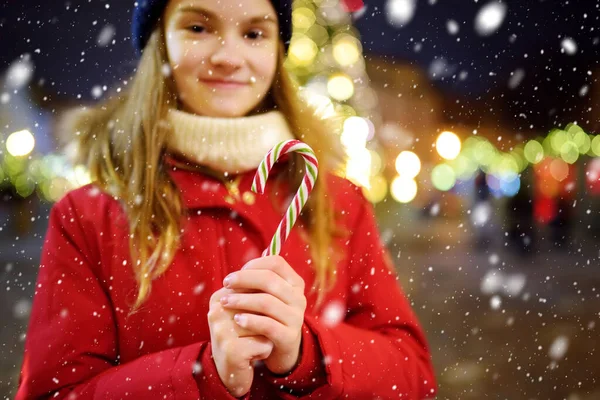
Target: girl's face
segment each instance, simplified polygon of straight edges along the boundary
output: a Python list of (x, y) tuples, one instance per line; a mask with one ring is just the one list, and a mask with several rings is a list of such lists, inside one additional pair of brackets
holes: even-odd
[(237, 117), (246, 115), (262, 101), (270, 88), (275, 76), (279, 41), (279, 29), (277, 15), (269, 0), (170, 0), (163, 15), (166, 45), (171, 71), (179, 98), (185, 111), (211, 117)]

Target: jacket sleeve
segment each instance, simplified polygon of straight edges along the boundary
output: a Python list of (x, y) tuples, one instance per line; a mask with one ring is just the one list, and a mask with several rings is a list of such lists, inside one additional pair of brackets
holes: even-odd
[(146, 355), (125, 364), (120, 364), (114, 310), (109, 296), (92, 268), (98, 267), (98, 256), (89, 243), (73, 202), (68, 196), (53, 207), (50, 214), (49, 225), (42, 252), (32, 310), (26, 339), (24, 356), (16, 400), (37, 399), (139, 399), (234, 399), (222, 384), (211, 356), (210, 342), (199, 342)]
[[(437, 389), (429, 351), (425, 336), (400, 286), (389, 254), (381, 242), (372, 207), (361, 194), (361, 207), (354, 224), (348, 246), (350, 253), (348, 300), (348, 311), (343, 321), (334, 325), (322, 317), (305, 316), (305, 325), (309, 330), (303, 332), (303, 339), (310, 334), (308, 344), (302, 348), (309, 354), (303, 354), (300, 363), (289, 377), (268, 376), (268, 380), (279, 389), (280, 397), (284, 399), (362, 398), (397, 399), (420, 399), (434, 397)], [(314, 379), (315, 371), (321, 371), (321, 378)]]

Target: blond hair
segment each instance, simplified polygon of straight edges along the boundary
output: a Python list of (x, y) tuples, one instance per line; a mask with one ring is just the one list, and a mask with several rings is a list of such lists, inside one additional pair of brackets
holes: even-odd
[[(168, 268), (179, 245), (180, 219), (184, 211), (179, 192), (162, 164), (169, 127), (165, 122), (168, 110), (177, 107), (177, 98), (170, 75), (164, 73), (164, 66), (168, 64), (163, 31), (159, 28), (152, 33), (127, 91), (97, 106), (80, 110), (71, 119), (71, 129), (77, 132), (75, 139), (78, 161), (87, 165), (93, 180), (101, 188), (118, 197), (124, 206), (129, 223), (132, 264), (139, 290), (131, 312), (135, 313), (150, 294), (152, 281), (162, 275)], [(276, 76), (270, 92), (270, 100), (284, 115), (294, 135), (312, 147), (320, 163), (319, 178), (301, 216), (308, 226), (310, 247), (315, 275), (312, 291), (318, 293), (317, 304), (321, 304), (324, 296), (335, 282), (335, 271), (340, 249), (333, 249), (333, 237), (343, 233), (337, 228), (332, 199), (328, 196), (326, 181), (328, 175), (338, 170), (344, 161), (344, 155), (337, 135), (299, 96), (298, 89), (283, 66), (284, 58), (283, 44), (280, 43)], [(303, 159), (295, 154), (290, 159), (287, 177), (293, 190), (299, 186), (303, 176)]]

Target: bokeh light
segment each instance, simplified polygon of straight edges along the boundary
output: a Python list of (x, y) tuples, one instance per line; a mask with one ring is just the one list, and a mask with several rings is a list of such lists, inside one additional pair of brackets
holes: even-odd
[(322, 53), (329, 54), (326, 52), (329, 52), (331, 47), (329, 43), (329, 37), (330, 39), (329, 33), (326, 28), (319, 24), (315, 24), (307, 31), (307, 35), (316, 43), (319, 48), (319, 51)]
[(369, 126), (367, 122), (364, 118), (353, 116), (348, 118), (344, 121), (343, 130), (340, 139), (342, 144), (348, 149), (361, 147), (365, 147), (369, 133)]
[(16, 177), (16, 178), (13, 182), (15, 188), (17, 192), (21, 197), (25, 198), (31, 195), (35, 189), (35, 182), (26, 175), (23, 174)]
[(73, 170), (73, 180), (76, 185), (82, 186), (88, 184), (92, 182), (91, 176), (87, 168), (82, 165), (77, 165)]
[(590, 151), (596, 156), (600, 156), (600, 135), (596, 135), (591, 141), (591, 147)]
[(571, 142), (575, 144), (582, 155), (588, 152), (590, 147), (591, 142), (590, 138), (586, 132), (579, 126), (575, 124), (570, 124), (567, 129), (567, 131), (569, 134)]
[(517, 166), (517, 172), (522, 172), (527, 168), (529, 164), (524, 154), (524, 148), (520, 145), (516, 147), (509, 153), (509, 154), (516, 164)]
[(47, 194), (48, 198), (52, 201), (58, 201), (70, 188), (69, 181), (62, 177), (56, 177), (51, 180), (49, 185)]
[(524, 150), (524, 154), (527, 161), (532, 164), (536, 164), (540, 162), (544, 157), (544, 153), (543, 146), (539, 142), (535, 140), (531, 140), (525, 145)]
[(374, 203), (378, 203), (382, 201), (386, 196), (388, 191), (386, 178), (381, 175), (375, 175), (370, 178), (370, 187), (363, 187), (362, 189), (365, 196), (370, 202)]
[(415, 180), (410, 178), (406, 178), (399, 176), (394, 178), (391, 184), (391, 188), (390, 188), (392, 197), (397, 201), (401, 203), (408, 203), (412, 201), (416, 196), (417, 192), (417, 185)]
[(382, 158), (378, 152), (373, 150), (369, 150), (369, 151), (371, 155), (371, 165), (370, 176), (372, 177), (380, 174), (383, 170), (384, 166)]
[(316, 17), (313, 11), (306, 7), (298, 7), (293, 11), (292, 18), (292, 22), (295, 29), (302, 32), (306, 32), (316, 21)]
[(568, 141), (568, 137), (567, 132), (566, 132), (562, 130), (554, 130), (549, 134), (551, 148), (555, 154), (559, 154), (561, 151), (563, 145)]
[(346, 177), (358, 186), (362, 186), (369, 187), (370, 183), (371, 159), (371, 154), (369, 150), (363, 147), (356, 147), (347, 150), (348, 158), (346, 169)]
[(401, 177), (408, 178), (415, 178), (421, 170), (421, 162), (418, 156), (414, 152), (408, 151), (402, 151), (396, 159), (395, 166), (396, 170)]
[(35, 144), (35, 140), (31, 132), (27, 130), (22, 130), (13, 133), (8, 137), (6, 141), (6, 145), (8, 152), (12, 155), (16, 157), (20, 157), (25, 156), (29, 154), (33, 151)]
[(433, 168), (431, 175), (431, 179), (433, 186), (437, 189), (441, 191), (447, 191), (451, 189), (455, 185), (456, 181), (456, 176), (454, 170), (447, 164), (440, 164)]
[(592, 159), (587, 168), (586, 175), (586, 180), (589, 186), (588, 190), (592, 192), (598, 192), (600, 189), (600, 157), (595, 157), (597, 158)]
[(518, 175), (509, 175), (500, 179), (500, 189), (503, 195), (511, 197), (516, 195), (520, 189), (521, 181)]
[(346, 67), (356, 63), (360, 58), (362, 50), (360, 46), (360, 42), (353, 36), (346, 34), (342, 34), (336, 36), (333, 40), (333, 56), (337, 63), (344, 67)]
[(555, 180), (560, 182), (567, 178), (569, 171), (569, 167), (567, 163), (561, 159), (555, 159), (551, 161), (549, 168), (550, 174)]
[(332, 117), (336, 115), (334, 104), (328, 96), (320, 94), (312, 90), (306, 89), (300, 91), (301, 96), (310, 106), (314, 108), (316, 114), (319, 118), (326, 119)]
[(329, 95), (333, 98), (339, 101), (344, 101), (348, 99), (353, 96), (354, 92), (354, 85), (350, 77), (345, 74), (339, 73), (331, 76), (327, 83), (327, 87)]
[(290, 61), (299, 66), (306, 66), (311, 64), (318, 53), (319, 50), (317, 44), (310, 38), (306, 36), (301, 36), (292, 40), (290, 45), (289, 54)]
[(471, 159), (466, 153), (469, 152), (462, 152), (458, 157), (448, 163), (453, 168), (458, 179), (464, 180), (468, 180), (472, 178), (477, 170), (478, 166), (476, 162)]
[(490, 168), (493, 173), (499, 176), (512, 175), (516, 174), (520, 171), (520, 167), (514, 155), (512, 154), (503, 153), (498, 156), (494, 163)]
[(456, 158), (460, 152), (461, 148), (461, 142), (457, 135), (452, 132), (448, 131), (443, 131), (438, 137), (436, 141), (436, 148), (439, 155), (445, 159), (452, 160)]
[(484, 166), (490, 165), (495, 158), (497, 151), (492, 144), (485, 140), (479, 140), (475, 146), (473, 151), (473, 155), (475, 159), (479, 165)]
[(521, 181), (518, 174), (514, 173), (509, 173), (501, 176), (491, 175), (486, 175), (486, 181), (488, 186), (496, 197), (507, 196), (511, 197), (517, 194), (520, 188)]
[(566, 162), (572, 164), (576, 162), (579, 156), (579, 148), (575, 143), (571, 141), (567, 141), (561, 146), (560, 153), (561, 158)]

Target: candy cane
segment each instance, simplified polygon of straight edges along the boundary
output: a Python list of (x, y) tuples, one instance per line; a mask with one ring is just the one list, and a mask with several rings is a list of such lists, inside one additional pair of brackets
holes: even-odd
[(288, 140), (280, 143), (270, 150), (260, 164), (253, 181), (252, 187), (252, 191), (260, 194), (264, 193), (265, 185), (272, 167), (282, 155), (292, 152), (297, 152), (304, 158), (306, 172), (299, 189), (293, 199), (278, 227), (267, 249), (265, 249), (262, 255), (278, 255), (284, 242), (287, 238), (310, 194), (314, 186), (318, 173), (318, 161), (312, 149), (306, 144), (298, 140)]

